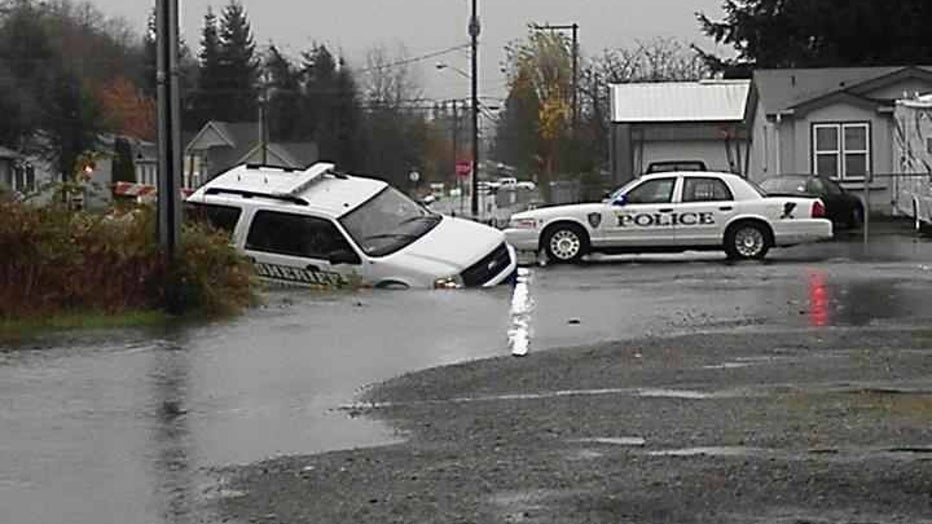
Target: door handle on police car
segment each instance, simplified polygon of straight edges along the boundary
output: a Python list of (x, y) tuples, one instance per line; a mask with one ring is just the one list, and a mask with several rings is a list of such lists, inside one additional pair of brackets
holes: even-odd
[(719, 208), (720, 211), (732, 211), (734, 207), (730, 206), (724, 206)]
[(672, 208), (664, 208), (657, 210), (662, 213), (672, 212), (675, 210)]

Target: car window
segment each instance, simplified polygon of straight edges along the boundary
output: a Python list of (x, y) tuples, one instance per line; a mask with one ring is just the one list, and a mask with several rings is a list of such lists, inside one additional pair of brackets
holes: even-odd
[(647, 181), (639, 185), (627, 193), (627, 202), (633, 204), (649, 204), (668, 203), (672, 201), (676, 178), (662, 178)]
[(716, 178), (696, 177), (686, 177), (684, 183), (683, 202), (727, 201), (733, 200), (733, 196), (727, 185), (721, 180)]
[(321, 259), (327, 259), (331, 253), (341, 250), (352, 250), (346, 239), (333, 223), (328, 220), (297, 214), (261, 210), (256, 213), (249, 230), (245, 249), (292, 256)]
[(239, 220), (241, 213), (241, 209), (237, 207), (212, 204), (195, 203), (190, 202), (185, 205), (186, 218), (193, 221), (205, 223), (218, 230), (223, 231), (231, 236)]
[(786, 177), (776, 177), (767, 179), (762, 182), (761, 186), (766, 193), (773, 194), (807, 195), (807, 183), (805, 178), (801, 177), (796, 177), (788, 176)]

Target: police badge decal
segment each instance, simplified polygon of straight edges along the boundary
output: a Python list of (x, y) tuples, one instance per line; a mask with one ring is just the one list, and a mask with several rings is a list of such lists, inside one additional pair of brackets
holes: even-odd
[(602, 220), (602, 215), (599, 213), (589, 213), (587, 217), (589, 223), (592, 228), (598, 228)]

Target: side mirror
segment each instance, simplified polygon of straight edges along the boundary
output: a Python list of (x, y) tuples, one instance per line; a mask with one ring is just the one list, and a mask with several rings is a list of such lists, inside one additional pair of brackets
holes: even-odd
[(621, 195), (612, 201), (612, 205), (620, 207), (624, 206), (628, 203), (627, 196), (625, 195)]
[(330, 253), (328, 257), (328, 262), (332, 265), (339, 265), (344, 264), (357, 265), (361, 263), (361, 261), (356, 253), (347, 249), (342, 249)]

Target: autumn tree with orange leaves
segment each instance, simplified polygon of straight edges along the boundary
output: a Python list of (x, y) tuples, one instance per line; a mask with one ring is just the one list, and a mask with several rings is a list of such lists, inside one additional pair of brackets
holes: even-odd
[(517, 128), (522, 126), (533, 134), (532, 139), (524, 141), (525, 148), (533, 147), (520, 153), (532, 156), (534, 162), (529, 163), (538, 169), (537, 180), (545, 200), (550, 200), (550, 182), (562, 167), (560, 161), (561, 144), (569, 138), (572, 94), (572, 64), (570, 43), (564, 35), (554, 32), (537, 31), (532, 28), (525, 40), (507, 47), (506, 70), (510, 92), (506, 107), (505, 119), (509, 118), (509, 109), (523, 107), (524, 119), (531, 118), (533, 122), (515, 123)]
[(118, 134), (151, 141), (155, 139), (156, 133), (156, 101), (144, 95), (140, 89), (130, 80), (121, 76), (113, 79), (102, 86), (98, 94), (108, 126)]

